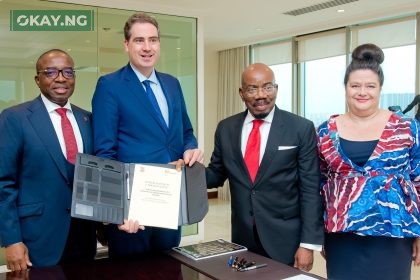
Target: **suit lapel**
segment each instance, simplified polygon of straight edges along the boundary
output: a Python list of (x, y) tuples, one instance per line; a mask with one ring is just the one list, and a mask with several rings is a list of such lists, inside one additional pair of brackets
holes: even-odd
[(48, 113), (44, 105), (40, 96), (34, 100), (29, 108), (29, 110), (33, 112), (28, 117), (29, 121), (38, 135), (46, 149), (57, 166), (60, 172), (64, 178), (68, 179), (67, 176), (66, 161), (63, 155), (57, 136), (50, 118)]
[(76, 120), (82, 137), (83, 145), (84, 150), (82, 151), (85, 153), (91, 153), (93, 149), (92, 144), (91, 126), (90, 123), (90, 116), (77, 108), (77, 107), (72, 105), (72, 110)]
[[(146, 110), (165, 132), (167, 132), (167, 127), (163, 127), (149, 99), (146, 94), (146, 92), (143, 86), (140, 82), (138, 78), (132, 69), (130, 65), (127, 65), (125, 68), (126, 74), (123, 74), (124, 78), (127, 82), (127, 86), (130, 90), (136, 97), (139, 101), (139, 105), (143, 108), (138, 110)], [(163, 87), (162, 82), (161, 85)]]
[(238, 166), (240, 166), (240, 172), (242, 172), (242, 177), (247, 179), (246, 180), (251, 184), (252, 184), (250, 176), (246, 165), (244, 159), (241, 148), (241, 144), (242, 130), (244, 121), (247, 114), (247, 110), (235, 120), (232, 124), (230, 137), (232, 145), (231, 149), (233, 153), (233, 157), (231, 158), (238, 159)]
[(273, 118), (267, 141), (266, 147), (263, 158), (262, 158), (260, 166), (258, 170), (254, 184), (254, 186), (258, 184), (261, 180), (266, 172), (268, 168), (269, 168), (278, 148), (279, 139), (284, 139), (286, 137), (284, 127), (284, 123), (281, 117), (281, 112), (276, 106)]

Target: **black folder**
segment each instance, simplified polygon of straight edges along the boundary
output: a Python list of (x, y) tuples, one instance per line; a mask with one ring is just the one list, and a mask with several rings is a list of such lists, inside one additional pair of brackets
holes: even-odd
[[(124, 163), (117, 161), (79, 153), (76, 158), (72, 198), (71, 216), (73, 217), (109, 223), (122, 224), (124, 219), (127, 219), (128, 215), (135, 163)], [(182, 172), (179, 215), (178, 225), (185, 225), (197, 223), (203, 219), (208, 211), (207, 189), (205, 175), (205, 167), (201, 164), (197, 162), (191, 167), (187, 166), (182, 167)], [(175, 168), (175, 166), (170, 164), (146, 164), (147, 165), (159, 166), (167, 168)]]

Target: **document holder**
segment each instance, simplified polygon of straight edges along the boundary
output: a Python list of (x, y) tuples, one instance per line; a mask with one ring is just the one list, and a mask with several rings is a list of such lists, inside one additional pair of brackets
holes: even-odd
[[(133, 184), (133, 178), (135, 163), (124, 163), (117, 161), (79, 153), (76, 158), (72, 198), (71, 217), (116, 224), (122, 224), (124, 219), (127, 219), (130, 205), (130, 195)], [(192, 167), (184, 166), (182, 170), (178, 225), (184, 225), (197, 223), (204, 218), (208, 211), (207, 189), (205, 177), (205, 169), (203, 165), (197, 162)], [(175, 165), (167, 164), (146, 164), (145, 165), (161, 166), (167, 168), (175, 168)]]

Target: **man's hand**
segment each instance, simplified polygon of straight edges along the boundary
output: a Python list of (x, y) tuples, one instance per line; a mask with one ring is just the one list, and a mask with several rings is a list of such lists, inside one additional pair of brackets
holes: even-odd
[(186, 166), (187, 165), (192, 166), (196, 161), (202, 164), (204, 163), (204, 153), (202, 150), (198, 149), (188, 149), (190, 150), (186, 150), (184, 153), (183, 159)]
[(118, 229), (124, 231), (128, 233), (137, 233), (139, 229), (142, 230), (146, 229), (145, 228), (143, 225), (139, 225), (139, 222), (136, 220), (128, 220), (124, 219), (124, 223), (120, 225), (118, 225)]
[(168, 163), (174, 165), (175, 165), (177, 171), (181, 171), (182, 167), (183, 165), (184, 167), (184, 161), (183, 159), (179, 159), (179, 160)]
[(24, 270), (28, 269), (28, 267), (32, 266), (32, 264), (29, 258), (28, 250), (26, 246), (26, 245), (21, 242), (10, 245), (5, 248), (5, 255), (7, 267), (8, 269), (13, 271)]
[(313, 252), (312, 250), (301, 247), (299, 247), (295, 255), (295, 258), (294, 267), (304, 271), (309, 271), (312, 269), (313, 265)]
[(413, 243), (413, 247), (412, 258), (415, 266), (419, 266), (420, 264), (420, 237), (416, 237)]

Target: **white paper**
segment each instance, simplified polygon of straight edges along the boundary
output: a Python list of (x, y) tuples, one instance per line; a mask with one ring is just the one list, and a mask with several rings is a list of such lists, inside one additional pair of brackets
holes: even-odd
[(316, 278), (308, 276), (303, 274), (300, 274), (292, 277), (284, 278), (284, 280), (311, 280), (316, 279)]
[(140, 225), (176, 229), (178, 228), (179, 209), (182, 172), (174, 169), (148, 165), (136, 164), (135, 166), (128, 218), (134, 220), (138, 220)]

